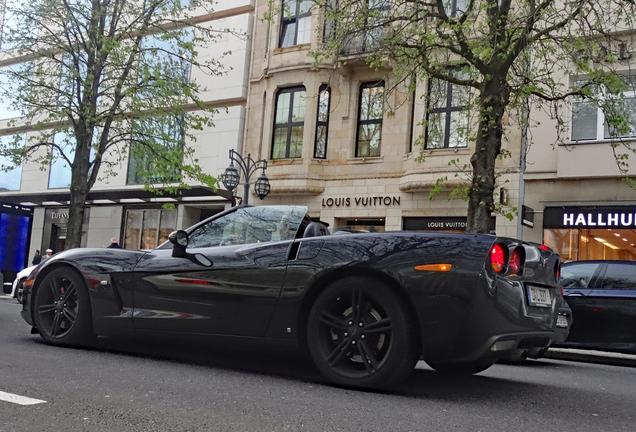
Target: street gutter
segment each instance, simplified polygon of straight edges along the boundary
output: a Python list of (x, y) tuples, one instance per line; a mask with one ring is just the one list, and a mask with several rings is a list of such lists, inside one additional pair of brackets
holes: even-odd
[(543, 357), (562, 360), (568, 360), (592, 363), (631, 367), (636, 367), (636, 355), (602, 351), (565, 348), (550, 348)]

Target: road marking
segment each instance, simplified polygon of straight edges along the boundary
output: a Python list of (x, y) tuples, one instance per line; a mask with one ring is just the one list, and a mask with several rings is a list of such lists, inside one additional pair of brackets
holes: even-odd
[(27, 397), (1, 391), (0, 392), (0, 400), (16, 404), (23, 405), (33, 405), (42, 403), (46, 403), (46, 401)]

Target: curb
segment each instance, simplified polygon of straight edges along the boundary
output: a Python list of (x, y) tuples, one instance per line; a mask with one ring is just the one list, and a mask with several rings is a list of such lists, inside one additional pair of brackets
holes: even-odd
[(594, 363), (618, 366), (632, 367), (636, 367), (636, 355), (611, 352), (590, 350), (563, 348), (551, 348), (545, 353), (544, 357), (553, 359), (579, 361), (581, 362)]

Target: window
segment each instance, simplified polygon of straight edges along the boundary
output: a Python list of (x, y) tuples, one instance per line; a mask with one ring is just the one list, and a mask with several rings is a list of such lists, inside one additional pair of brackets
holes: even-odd
[(330, 105), (330, 89), (326, 84), (320, 86), (318, 97), (317, 116), (314, 155), (314, 158), (325, 159), (326, 157), (328, 134), (328, 129)]
[(363, 14), (364, 20), (361, 27), (362, 31), (349, 35), (343, 42), (343, 46), (341, 50), (342, 54), (351, 54), (366, 53), (371, 51), (378, 46), (382, 39), (387, 19), (386, 14), (390, 7), (388, 0), (367, 0), (366, 3), (358, 13)]
[(273, 241), (282, 241), (294, 239), (306, 212), (306, 208), (290, 206), (259, 206), (255, 207), (240, 207), (233, 211), (196, 228), (189, 236), (188, 248), (199, 248), (232, 245), (257, 243)]
[(281, 23), (281, 28), (279, 44), (281, 48), (310, 43), (311, 39), (311, 8), (314, 0), (282, 0)]
[[(20, 190), (21, 175), (22, 165), (15, 166), (12, 160), (9, 156), (0, 155), (0, 191), (15, 191)], [(24, 134), (19, 136), (0, 136), (0, 152), (7, 149), (18, 148), (21, 142), (23, 146), (25, 142), (25, 138)]]
[(583, 263), (581, 264), (564, 265), (561, 270), (561, 284), (564, 289), (592, 289), (591, 282), (599, 267), (599, 263)]
[(52, 158), (50, 166), (49, 179), (49, 188), (65, 188), (70, 186), (71, 182), (71, 168), (60, 152), (60, 148), (66, 158), (73, 162), (76, 148), (76, 143), (75, 138), (72, 133), (62, 132), (54, 134), (53, 141), (57, 147), (52, 147)]
[(453, 17), (458, 17), (462, 16), (465, 12), (470, 0), (444, 0), (444, 8), (448, 16)]
[(0, 120), (2, 120), (20, 117), (22, 115), (20, 110), (16, 109), (16, 105), (15, 94), (11, 91), (15, 86), (15, 81), (11, 76), (11, 72), (18, 72), (18, 66), (12, 66), (0, 68)]
[(469, 87), (456, 85), (446, 81), (435, 79), (429, 79), (426, 126), (426, 141), (425, 148), (429, 149), (450, 148), (467, 147), (468, 117), (468, 103)]
[[(183, 93), (183, 87), (190, 81), (191, 63), (186, 57), (192, 54), (183, 46), (192, 43), (194, 36), (192, 27), (179, 30), (174, 30), (180, 34), (173, 33), (166, 35), (149, 35), (144, 37), (141, 44), (143, 60), (137, 73), (140, 81), (140, 89), (138, 97), (148, 99), (152, 99), (167, 92), (173, 95), (179, 95)], [(161, 77), (161, 83), (157, 83), (155, 77)]]
[(276, 99), (275, 116), (272, 152), (271, 159), (290, 158), (298, 158), (302, 156), (302, 148), (304, 128), (305, 102), (306, 94), (304, 86), (279, 90)]
[(159, 118), (148, 118), (133, 122), (132, 141), (130, 147), (130, 156), (128, 162), (127, 184), (164, 183), (170, 183), (179, 181), (181, 174), (180, 167), (182, 163), (185, 138), (185, 130), (183, 116), (167, 116)]
[(380, 156), (380, 150), (383, 114), (384, 92), (384, 81), (376, 81), (378, 82), (363, 83), (360, 88), (357, 135), (355, 157), (367, 157)]
[(153, 249), (168, 239), (169, 234), (176, 229), (177, 209), (128, 209), (126, 212), (124, 242), (124, 248), (136, 250), (139, 249)]
[(18, 24), (18, 17), (16, 14), (16, 10), (20, 3), (20, 0), (4, 0), (4, 5), (0, 4), (0, 50), (8, 50), (14, 47), (8, 39), (8, 37), (12, 31)]
[[(610, 94), (599, 86), (594, 86), (594, 100), (580, 98), (573, 101), (572, 110), (571, 141), (578, 141), (636, 137), (636, 76), (628, 75), (622, 77), (627, 88), (620, 95)], [(583, 85), (579, 80), (575, 86)], [(620, 127), (615, 126), (618, 122)], [(603, 109), (598, 105), (603, 105)]]
[(624, 263), (608, 263), (604, 278), (601, 289), (618, 290), (626, 289), (631, 290), (636, 290), (636, 265)]

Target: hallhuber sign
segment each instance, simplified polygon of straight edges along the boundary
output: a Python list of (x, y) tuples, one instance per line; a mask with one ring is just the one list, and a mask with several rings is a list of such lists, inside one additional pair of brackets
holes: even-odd
[(546, 207), (544, 213), (544, 228), (636, 228), (636, 208), (632, 207)]

